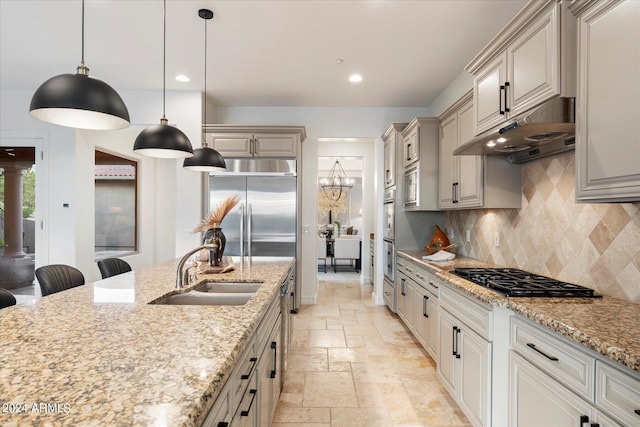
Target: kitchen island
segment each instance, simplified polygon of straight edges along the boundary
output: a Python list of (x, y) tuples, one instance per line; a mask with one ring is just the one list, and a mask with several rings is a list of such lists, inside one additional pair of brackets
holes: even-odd
[[(149, 426), (197, 426), (201, 424), (271, 303), (279, 296), (281, 282), (295, 261), (290, 258), (254, 259), (252, 263), (236, 264), (236, 270), (225, 274), (199, 276), (198, 282), (205, 278), (226, 281), (262, 281), (262, 286), (246, 304), (237, 306), (149, 305), (164, 296), (179, 292), (174, 288), (177, 259), (68, 290), (0, 311), (0, 426), (66, 425), (73, 426), (142, 425)], [(190, 291), (197, 283), (180, 291)]]

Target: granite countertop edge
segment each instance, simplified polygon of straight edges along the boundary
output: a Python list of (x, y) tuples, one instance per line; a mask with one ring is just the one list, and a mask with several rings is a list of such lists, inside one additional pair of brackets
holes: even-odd
[[(420, 264), (441, 279), (458, 290), (484, 303), (497, 307), (504, 307), (571, 340), (595, 352), (636, 372), (640, 372), (640, 332), (638, 327), (640, 323), (636, 314), (640, 308), (634, 303), (607, 296), (600, 298), (587, 300), (583, 298), (575, 299), (541, 298), (510, 298), (489, 290), (452, 274), (449, 271), (457, 267), (496, 267), (496, 265), (465, 257), (457, 257), (453, 260), (444, 262), (431, 262), (423, 260), (424, 252), (417, 250), (398, 250), (398, 255), (404, 256)], [(626, 334), (635, 334), (624, 343), (617, 343), (612, 334), (623, 329)], [(560, 307), (565, 307), (564, 313), (562, 313)], [(625, 312), (628, 316), (619, 316)], [(574, 310), (566, 310), (569, 306)]]

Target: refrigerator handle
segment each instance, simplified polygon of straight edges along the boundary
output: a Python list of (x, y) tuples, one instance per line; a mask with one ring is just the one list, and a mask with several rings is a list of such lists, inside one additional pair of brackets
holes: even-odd
[(247, 233), (248, 255), (250, 259), (252, 255), (252, 205), (251, 203), (247, 203)]
[(245, 207), (244, 203), (241, 203), (240, 206), (240, 254), (241, 260), (243, 256), (244, 258), (244, 225), (245, 211)]

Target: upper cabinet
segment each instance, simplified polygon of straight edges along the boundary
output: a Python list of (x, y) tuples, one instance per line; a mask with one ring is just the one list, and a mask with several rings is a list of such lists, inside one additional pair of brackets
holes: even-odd
[(495, 208), (521, 208), (521, 171), (518, 165), (511, 164), (500, 158), (471, 155), (467, 156), (454, 156), (453, 151), (458, 147), (472, 138), (473, 130), (473, 105), (472, 92), (470, 91), (445, 111), (440, 117), (439, 182), (439, 209)]
[(474, 75), (473, 135), (478, 135), (511, 119), (555, 96), (575, 96), (575, 19), (562, 3), (554, 0), (531, 1), (511, 21), (472, 61), (465, 69)]
[(402, 198), (404, 210), (429, 211), (438, 211), (438, 146), (439, 120), (435, 118), (414, 118), (402, 132), (403, 144), (403, 163)]
[(384, 187), (387, 188), (396, 185), (396, 153), (397, 147), (402, 139), (400, 133), (407, 125), (409, 123), (392, 123), (382, 136), (384, 143)]
[(640, 129), (637, 122), (640, 117), (640, 8), (640, 2), (636, 0), (616, 1), (583, 1), (575, 1), (570, 8), (578, 18), (579, 55), (576, 131), (576, 200), (583, 202), (620, 202), (640, 200)]
[(206, 140), (210, 147), (218, 151), (223, 157), (232, 158), (260, 157), (267, 158), (297, 158), (299, 146), (306, 136), (304, 127), (290, 126), (245, 126), (223, 125), (205, 125)]

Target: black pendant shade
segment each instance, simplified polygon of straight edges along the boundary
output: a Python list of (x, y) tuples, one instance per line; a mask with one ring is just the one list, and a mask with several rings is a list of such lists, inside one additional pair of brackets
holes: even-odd
[(147, 128), (140, 133), (135, 140), (133, 150), (137, 153), (150, 157), (163, 158), (184, 158), (193, 156), (193, 148), (187, 136), (177, 128), (169, 125), (165, 115), (166, 99), (166, 0), (163, 3), (163, 89), (162, 93), (163, 97), (163, 115), (160, 121), (160, 125), (152, 126)]
[(186, 158), (183, 163), (183, 167), (186, 169), (199, 172), (213, 172), (226, 170), (226, 165), (223, 157), (219, 152), (211, 148), (205, 146), (205, 147), (195, 149), (193, 152), (193, 157)]
[(62, 74), (51, 78), (46, 81), (37, 89), (32, 97), (30, 105), (30, 115), (40, 120), (57, 125), (83, 129), (104, 130), (122, 129), (130, 125), (129, 113), (122, 99), (114, 89), (103, 81), (89, 77), (89, 70), (84, 61), (84, 12), (85, 4), (82, 0), (82, 59), (76, 74)]
[(191, 157), (193, 154), (192, 146), (188, 138), (182, 131), (175, 127), (168, 125), (167, 120), (163, 118), (160, 125), (151, 126), (144, 129), (136, 138), (133, 149), (135, 152), (146, 156), (160, 158), (182, 158)]
[[(202, 147), (194, 150), (193, 156), (184, 160), (183, 167), (186, 169), (198, 172), (209, 172), (222, 171), (226, 170), (226, 166), (223, 156), (216, 150), (208, 147), (205, 136), (203, 134)], [(207, 62), (207, 21), (212, 19), (214, 14), (211, 10), (205, 9), (199, 9), (198, 16), (204, 20), (204, 95), (206, 98), (206, 86), (207, 76), (206, 72)], [(206, 119), (206, 99), (204, 105), (204, 116)]]

